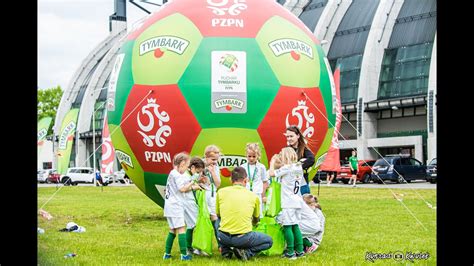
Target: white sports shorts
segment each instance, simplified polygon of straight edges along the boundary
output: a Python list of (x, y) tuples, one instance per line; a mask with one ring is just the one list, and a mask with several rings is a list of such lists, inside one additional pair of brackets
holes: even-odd
[(301, 219), (301, 209), (292, 208), (290, 209), (282, 209), (282, 211), (278, 214), (277, 218), (277, 222), (281, 224), (282, 225), (298, 225)]
[(185, 225), (185, 221), (184, 217), (166, 217), (169, 225), (170, 229), (174, 229), (178, 228), (186, 226)]

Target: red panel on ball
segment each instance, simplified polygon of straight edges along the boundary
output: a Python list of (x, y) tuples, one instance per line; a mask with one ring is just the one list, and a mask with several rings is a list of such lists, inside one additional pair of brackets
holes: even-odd
[[(175, 154), (184, 151), (190, 152), (193, 145), (201, 129), (198, 123), (187, 104), (177, 85), (151, 86), (135, 85), (132, 89), (123, 113), (121, 128), (133, 152), (143, 168), (145, 172), (168, 174), (172, 168), (172, 160)], [(146, 96), (151, 89), (152, 93)]]
[[(325, 137), (328, 129), (328, 123), (326, 118), (326, 108), (319, 88), (307, 88), (303, 89), (299, 88), (282, 86), (277, 95), (264, 119), (258, 128), (258, 132), (265, 147), (269, 159), (275, 154), (280, 152), (282, 148), (287, 146), (285, 134), (287, 125), (295, 125), (299, 126), (302, 133), (309, 142), (309, 146), (313, 153), (317, 152)], [(316, 107), (304, 96), (303, 91), (307, 94)]]

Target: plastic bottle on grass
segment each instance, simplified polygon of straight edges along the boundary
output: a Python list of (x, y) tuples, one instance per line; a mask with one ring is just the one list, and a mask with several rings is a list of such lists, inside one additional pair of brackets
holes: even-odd
[(65, 255), (64, 258), (67, 258), (74, 257), (77, 255), (74, 253), (69, 253)]

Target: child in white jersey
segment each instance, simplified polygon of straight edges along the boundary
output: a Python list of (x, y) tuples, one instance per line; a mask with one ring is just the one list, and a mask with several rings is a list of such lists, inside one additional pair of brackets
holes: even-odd
[(284, 231), (285, 239), (287, 246), (285, 254), (283, 256), (290, 259), (295, 259), (304, 256), (302, 235), (298, 225), (301, 218), (301, 197), (299, 192), (303, 177), (303, 170), (301, 164), (297, 162), (297, 155), (293, 148), (289, 147), (281, 149), (280, 156), (283, 166), (277, 170), (273, 170), (274, 167), (270, 167), (270, 176), (281, 177), (281, 206), (282, 210), (278, 215), (276, 219), (282, 224)]
[(197, 189), (200, 187), (193, 183), (189, 183), (180, 187), (181, 180), (184, 178), (183, 175), (188, 167), (190, 162), (189, 154), (183, 152), (175, 155), (173, 159), (173, 169), (168, 176), (165, 193), (164, 215), (167, 219), (170, 230), (166, 239), (165, 252), (163, 259), (170, 259), (173, 242), (178, 233), (178, 241), (180, 248), (181, 260), (191, 260), (191, 255), (187, 254), (186, 235), (186, 230), (185, 213), (183, 203), (185, 200), (184, 192), (193, 189)]
[[(215, 145), (210, 145), (205, 148), (204, 154), (205, 158), (204, 160), (205, 166), (204, 173), (207, 178), (207, 185), (209, 188), (206, 192), (206, 200), (208, 205), (210, 216), (211, 222), (212, 222), (216, 239), (217, 241), (217, 228), (216, 230), (217, 223), (216, 206), (216, 202), (217, 188), (219, 188), (221, 182), (220, 175), (220, 170), (218, 165), (218, 161), (220, 156), (220, 149)], [(221, 248), (218, 240), (218, 247)], [(205, 252), (201, 254), (206, 255)], [(199, 253), (194, 254), (200, 254)]]
[(182, 177), (177, 180), (178, 186), (180, 188), (186, 188), (191, 183), (195, 185), (191, 185), (191, 189), (182, 191), (184, 194), (185, 201), (184, 199), (183, 204), (185, 221), (187, 229), (186, 231), (187, 245), (188, 254), (193, 254), (192, 241), (192, 237), (194, 228), (196, 224), (198, 213), (198, 207), (195, 196), (195, 190), (199, 190), (202, 188), (198, 185), (201, 181), (201, 174), (205, 167), (204, 162), (200, 157), (196, 156), (190, 159), (189, 167)]
[(304, 203), (302, 206), (301, 220), (299, 224), (303, 238), (303, 244), (305, 249), (305, 253), (312, 253), (318, 248), (321, 243), (324, 232), (325, 222), (325, 218), (323, 214), (320, 206), (316, 197), (310, 194), (304, 194), (303, 197)]
[(246, 188), (251, 191), (255, 193), (258, 197), (260, 201), (260, 217), (263, 218), (263, 205), (266, 201), (266, 193), (268, 186), (268, 177), (266, 173), (266, 169), (264, 165), (259, 162), (261, 156), (261, 152), (258, 143), (250, 143), (246, 145), (246, 151), (247, 163), (240, 165), (246, 170), (249, 181), (247, 183)]

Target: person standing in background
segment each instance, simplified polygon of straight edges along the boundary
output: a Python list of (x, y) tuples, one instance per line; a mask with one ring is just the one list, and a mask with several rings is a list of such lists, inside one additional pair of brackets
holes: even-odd
[(305, 139), (303, 135), (298, 127), (293, 125), (286, 128), (286, 133), (284, 134), (286, 137), (288, 145), (296, 151), (299, 161), (302, 161), (302, 166), (304, 173), (304, 179), (306, 184), (301, 185), (300, 192), (301, 190), (301, 195), (305, 194), (310, 193), (308, 177), (308, 169), (315, 164), (315, 159), (314, 155), (308, 147)]
[(352, 150), (352, 155), (349, 159), (349, 164), (351, 171), (351, 177), (349, 180), (349, 184), (350, 186), (352, 179), (353, 181), (353, 187), (356, 187), (356, 182), (358, 167), (358, 160), (356, 154), (356, 150)]

